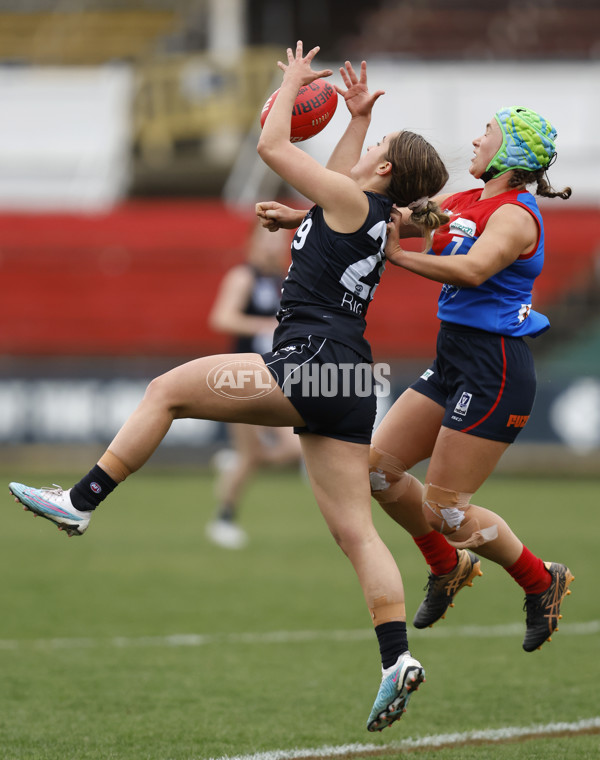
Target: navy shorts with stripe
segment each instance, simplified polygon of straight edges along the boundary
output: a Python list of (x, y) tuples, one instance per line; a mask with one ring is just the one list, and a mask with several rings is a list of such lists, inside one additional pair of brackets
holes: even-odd
[(262, 354), (266, 365), (277, 382), (305, 422), (305, 426), (293, 428), (296, 433), (308, 432), (355, 443), (370, 444), (376, 413), (376, 396), (371, 365), (359, 354), (352, 349), (328, 338), (309, 336), (290, 340), (276, 350)]
[(525, 340), (443, 322), (437, 338), (437, 355), (432, 366), (410, 387), (427, 396), (445, 408), (443, 426), (487, 439), (512, 443), (526, 424), (533, 406), (536, 390), (536, 375), (530, 349)]

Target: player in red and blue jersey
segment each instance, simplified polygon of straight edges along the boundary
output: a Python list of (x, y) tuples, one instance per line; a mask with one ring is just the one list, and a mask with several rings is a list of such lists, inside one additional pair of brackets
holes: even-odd
[(512, 189), (489, 198), (481, 199), (482, 189), (477, 189), (449, 196), (444, 202), (444, 206), (452, 215), (450, 223), (439, 230), (434, 239), (431, 253), (442, 256), (467, 255), (484, 231), (491, 216), (505, 204), (515, 205), (524, 209), (533, 217), (538, 231), (536, 244), (534, 248), (491, 276), (476, 287), (461, 287), (445, 283), (439, 296), (438, 316), (441, 320), (515, 337), (527, 336), (536, 337), (549, 327), (549, 319), (531, 308), (532, 292), (535, 280), (542, 270), (544, 259), (544, 230), (540, 211), (533, 195), (526, 190)]
[[(528, 108), (502, 108), (486, 126), (485, 134), (473, 141), (475, 155), (470, 166), (471, 175), (484, 181), (484, 187), (435, 198), (452, 218), (435, 233), (430, 250), (422, 253), (403, 251), (398, 238), (414, 234), (409, 210), (395, 210), (386, 249), (388, 260), (412, 272), (442, 283), (437, 315), (441, 321), (435, 361), (396, 402), (374, 434), (371, 453), (372, 493), (385, 510), (410, 532), (430, 567), (427, 595), (412, 621), (417, 628), (428, 627), (445, 615), (457, 591), (481, 573), (478, 555), (502, 565), (526, 593), (526, 628), (523, 647), (527, 652), (539, 648), (557, 627), (561, 602), (574, 576), (564, 564), (544, 562), (525, 547), (499, 514), (473, 504), (471, 499), (529, 419), (535, 397), (536, 377), (530, 350), (524, 338), (538, 336), (550, 327), (547, 317), (533, 309), (532, 290), (544, 262), (544, 226), (534, 195), (525, 188), (535, 182), (537, 196), (569, 198), (571, 191), (554, 192), (546, 179), (546, 170), (555, 157), (556, 132), (549, 122)], [(430, 458), (424, 486), (407, 471), (418, 462)]]

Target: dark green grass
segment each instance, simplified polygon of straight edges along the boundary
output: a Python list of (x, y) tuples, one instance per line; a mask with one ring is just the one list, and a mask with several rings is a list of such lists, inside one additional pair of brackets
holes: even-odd
[[(0, 757), (4, 760), (193, 760), (275, 750), (372, 743), (383, 749), (408, 737), (577, 720), (600, 716), (600, 636), (569, 633), (568, 624), (600, 620), (598, 529), (598, 480), (492, 478), (477, 496), (477, 502), (501, 511), (529, 547), (544, 558), (568, 563), (577, 578), (563, 606), (565, 628), (538, 652), (527, 654), (521, 650), (522, 631), (508, 636), (460, 637), (461, 626), (524, 624), (521, 591), (499, 567), (483, 563), (484, 576), (457, 597), (457, 605), (433, 631), (411, 632), (411, 649), (427, 668), (427, 682), (414, 698), (403, 721), (381, 735), (368, 734), (364, 726), (379, 682), (379, 656), (361, 591), (350, 566), (329, 535), (304, 480), (294, 473), (268, 473), (256, 478), (246, 497), (243, 522), (252, 538), (247, 549), (231, 553), (212, 546), (204, 539), (204, 525), (213, 512), (211, 474), (164, 472), (149, 467), (122, 486), (98, 511), (85, 537), (68, 539), (47, 521), (22, 512), (6, 492), (3, 508), (0, 646)], [(600, 756), (600, 737), (593, 735), (419, 751), (416, 756), (438, 760), (554, 758), (585, 760)], [(376, 522), (397, 559), (405, 582), (409, 620), (421, 598), (427, 570), (411, 540), (385, 516), (376, 512)], [(301, 641), (241, 641), (233, 635), (280, 632), (323, 631), (323, 636)], [(6, 475), (38, 486), (55, 480), (68, 487), (75, 475), (40, 476), (28, 471)], [(194, 646), (167, 646), (161, 637), (177, 634), (206, 634), (208, 643)], [(333, 631), (357, 631), (356, 640), (334, 640)]]

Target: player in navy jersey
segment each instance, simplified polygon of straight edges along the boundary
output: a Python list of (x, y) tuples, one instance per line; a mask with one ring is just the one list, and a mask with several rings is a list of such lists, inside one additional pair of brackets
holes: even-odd
[[(469, 172), (484, 183), (484, 187), (435, 198), (451, 216), (450, 222), (437, 231), (428, 254), (402, 250), (399, 238), (415, 234), (408, 209), (394, 211), (385, 254), (393, 263), (419, 275), (443, 283), (437, 308), (441, 323), (435, 361), (390, 409), (373, 437), (370, 468), (373, 494), (387, 513), (410, 532), (431, 568), (426, 595), (413, 620), (417, 628), (429, 627), (443, 616), (458, 590), (481, 574), (478, 555), (502, 565), (525, 592), (526, 626), (523, 648), (530, 652), (540, 647), (557, 627), (561, 603), (574, 576), (564, 564), (544, 562), (523, 545), (500, 515), (471, 503), (474, 494), (492, 472), (503, 453), (527, 423), (533, 404), (537, 382), (530, 350), (523, 338), (540, 336), (549, 326), (548, 319), (532, 307), (533, 283), (542, 270), (544, 255), (544, 224), (534, 196), (525, 187), (535, 182), (537, 196), (569, 198), (570, 188), (554, 193), (546, 178), (546, 170), (555, 157), (556, 132), (550, 123), (528, 108), (512, 107), (499, 110), (486, 126), (485, 133), (473, 141), (474, 153)], [(430, 456), (424, 487), (407, 470)]]
[[(413, 692), (424, 679), (424, 669), (408, 650), (402, 580), (397, 565), (373, 525), (368, 470), (369, 446), (376, 408), (370, 349), (363, 336), (367, 309), (383, 270), (386, 227), (393, 203), (403, 207), (418, 203), (413, 218), (430, 232), (448, 219), (434, 202), (419, 202), (440, 192), (449, 177), (443, 162), (427, 140), (409, 131), (391, 132), (361, 155), (373, 105), (383, 92), (368, 93), (364, 61), (358, 77), (349, 62), (340, 70), (346, 89), (338, 88), (352, 118), (325, 168), (290, 141), (291, 112), (300, 87), (333, 72), (312, 70), (311, 63), (319, 48), (304, 55), (301, 42), (287, 52), (287, 63), (278, 62), (284, 78), (259, 140), (258, 151), (263, 161), (285, 181), (315, 204), (296, 232), (292, 245), (292, 265), (283, 289), (282, 306), (271, 352), (202, 357), (174, 369), (151, 382), (141, 403), (121, 428), (97, 464), (72, 489), (37, 489), (11, 482), (10, 491), (26, 508), (40, 514), (75, 536), (85, 531), (96, 506), (122, 481), (145, 464), (176, 418), (195, 418), (273, 426), (294, 426), (300, 435), (304, 460), (315, 497), (330, 531), (356, 570), (378, 640), (383, 670), (379, 690), (367, 722), (368, 730), (378, 731), (400, 718)], [(259, 203), (257, 213), (269, 229), (278, 210)], [(165, 520), (176, 523), (176, 505), (165, 505)]]
[[(290, 238), (287, 232), (272, 234), (257, 221), (249, 237), (246, 260), (230, 269), (223, 278), (209, 317), (209, 323), (216, 330), (233, 336), (232, 351), (239, 353), (262, 353), (270, 350), (277, 321), (275, 316), (279, 308), (283, 281), (289, 262)], [(230, 446), (217, 452), (212, 460), (217, 471), (216, 486), (217, 508), (215, 516), (206, 526), (206, 536), (212, 542), (226, 549), (241, 549), (248, 543), (248, 536), (238, 519), (244, 490), (256, 470), (264, 466), (282, 466), (299, 463), (301, 456), (299, 438), (290, 427), (266, 427), (229, 422), (227, 429)]]

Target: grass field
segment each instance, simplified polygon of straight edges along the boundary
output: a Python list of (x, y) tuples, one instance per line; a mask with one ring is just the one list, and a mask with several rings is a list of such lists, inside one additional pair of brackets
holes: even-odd
[[(414, 697), (403, 720), (381, 734), (369, 734), (364, 727), (378, 686), (380, 665), (376, 640), (352, 569), (327, 532), (305, 481), (294, 473), (268, 473), (255, 479), (246, 499), (243, 520), (252, 540), (245, 550), (231, 553), (206, 543), (203, 527), (213, 510), (211, 473), (166, 473), (150, 466), (127, 482), (98, 511), (85, 537), (68, 539), (47, 521), (22, 512), (5, 490), (0, 554), (2, 563), (0, 653), (0, 759), (7, 760), (201, 760), (226, 757), (284, 758), (333, 755), (360, 758), (380, 754), (395, 758), (412, 751), (406, 741), (453, 734), (447, 747), (419, 749), (415, 756), (438, 760), (593, 759), (600, 757), (600, 570), (598, 497), (600, 480), (492, 478), (479, 493), (476, 502), (496, 508), (514, 525), (523, 541), (541, 557), (568, 563), (576, 577), (572, 595), (564, 601), (561, 629), (543, 649), (528, 655), (521, 650), (524, 621), (521, 591), (499, 567), (482, 562), (484, 576), (460, 594), (447, 619), (424, 633), (409, 627), (411, 650), (425, 665), (428, 680)], [(410, 538), (378, 512), (375, 520), (404, 573), (409, 620), (421, 599), (427, 571)], [(36, 485), (72, 484), (76, 474), (58, 473), (53, 477), (14, 471), (3, 476)], [(564, 736), (560, 726), (594, 718), (591, 732)], [(557, 735), (518, 739), (519, 729), (550, 725)], [(496, 734), (484, 733), (477, 743), (470, 732), (511, 728), (514, 742), (494, 742)]]

